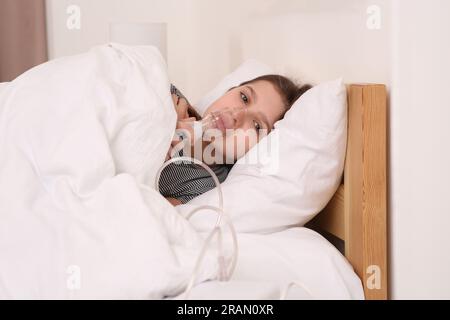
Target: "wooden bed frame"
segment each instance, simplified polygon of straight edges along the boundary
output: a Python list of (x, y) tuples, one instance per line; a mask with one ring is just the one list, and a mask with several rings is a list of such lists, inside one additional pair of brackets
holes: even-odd
[(386, 148), (386, 89), (384, 85), (378, 84), (351, 84), (347, 86), (348, 106), (348, 138), (343, 182), (331, 200), (322, 212), (317, 215), (307, 226), (323, 234), (334, 244), (343, 243), (343, 252), (362, 281), (366, 300), (388, 299), (387, 264), (387, 234)]

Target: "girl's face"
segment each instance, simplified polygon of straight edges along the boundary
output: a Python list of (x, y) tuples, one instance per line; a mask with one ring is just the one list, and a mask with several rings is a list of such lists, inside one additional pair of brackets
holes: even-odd
[[(242, 156), (273, 128), (274, 124), (282, 117), (286, 110), (281, 96), (269, 81), (260, 80), (230, 90), (212, 104), (208, 108), (205, 112), (204, 117), (210, 114), (222, 114), (218, 117), (217, 124), (217, 129), (223, 133), (220, 137), (211, 139), (209, 146), (214, 148), (216, 154), (215, 158), (221, 158), (222, 163), (233, 163)], [(220, 113), (220, 112), (232, 109), (231, 112)]]

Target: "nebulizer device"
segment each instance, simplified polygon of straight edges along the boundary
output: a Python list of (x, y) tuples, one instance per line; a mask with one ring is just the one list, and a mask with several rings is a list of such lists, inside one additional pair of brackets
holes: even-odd
[[(155, 183), (156, 190), (159, 190), (159, 181), (163, 170), (170, 164), (184, 162), (193, 163), (202, 167), (211, 175), (215, 184), (218, 195), (218, 206), (205, 205), (197, 207), (190, 212), (186, 217), (187, 221), (196, 213), (202, 210), (209, 210), (217, 213), (217, 218), (214, 226), (207, 236), (198, 256), (195, 265), (184, 294), (184, 299), (188, 299), (197, 277), (200, 270), (201, 264), (213, 240), (217, 238), (218, 266), (219, 264), (217, 279), (220, 281), (229, 281), (236, 267), (238, 251), (237, 235), (230, 216), (224, 211), (223, 204), (223, 196), (219, 179), (210, 167), (195, 157), (181, 156), (176, 156), (166, 161), (159, 170), (156, 176)], [(197, 121), (190, 121), (189, 124), (194, 135), (194, 139), (190, 140), (195, 144), (207, 134), (209, 130), (218, 130), (226, 134), (226, 130), (232, 128), (233, 122), (237, 117), (239, 113), (246, 111), (242, 108), (223, 108), (222, 110), (210, 113), (202, 119)], [(223, 226), (227, 226), (231, 234), (233, 250), (230, 261), (226, 260), (223, 244)], [(177, 134), (182, 141), (188, 136), (182, 132), (177, 132)]]

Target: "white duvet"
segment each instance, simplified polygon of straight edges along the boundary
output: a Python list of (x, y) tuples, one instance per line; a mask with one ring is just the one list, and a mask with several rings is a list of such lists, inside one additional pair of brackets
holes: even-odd
[[(90, 298), (160, 298), (181, 293), (186, 285), (203, 239), (153, 187), (156, 173), (163, 162), (175, 128), (176, 115), (173, 109), (165, 63), (157, 50), (152, 47), (127, 47), (115, 44), (96, 47), (85, 54), (54, 60), (30, 70), (12, 82), (0, 85), (0, 298), (54, 298), (67, 299)], [(198, 282), (212, 277), (217, 269), (212, 256), (210, 261), (204, 264)]]

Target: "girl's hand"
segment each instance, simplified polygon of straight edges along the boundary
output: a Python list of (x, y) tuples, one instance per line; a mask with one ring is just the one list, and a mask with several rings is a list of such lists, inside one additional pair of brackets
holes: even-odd
[(175, 109), (177, 113), (177, 117), (179, 121), (187, 119), (191, 117), (195, 117), (196, 119), (200, 121), (201, 117), (198, 113), (188, 102), (185, 98), (181, 98), (174, 94), (172, 94), (173, 103), (175, 107)]
[(177, 117), (178, 121), (189, 118), (189, 114), (188, 111), (190, 107), (190, 106), (186, 100), (186, 99), (178, 97), (176, 94), (172, 94), (173, 103), (175, 107), (175, 110), (177, 114)]
[(175, 147), (179, 144), (180, 144), (180, 146), (175, 150), (179, 152), (180, 148), (181, 144), (185, 144), (188, 143), (189, 147), (193, 147), (194, 137), (194, 133), (192, 123), (193, 121), (197, 121), (195, 117), (187, 117), (187, 118), (177, 121), (176, 130), (180, 130), (180, 131), (185, 134), (183, 135), (190, 139), (189, 142), (184, 141), (183, 143), (177, 134), (175, 134), (168, 151), (165, 161), (169, 160), (172, 156), (172, 153)]

